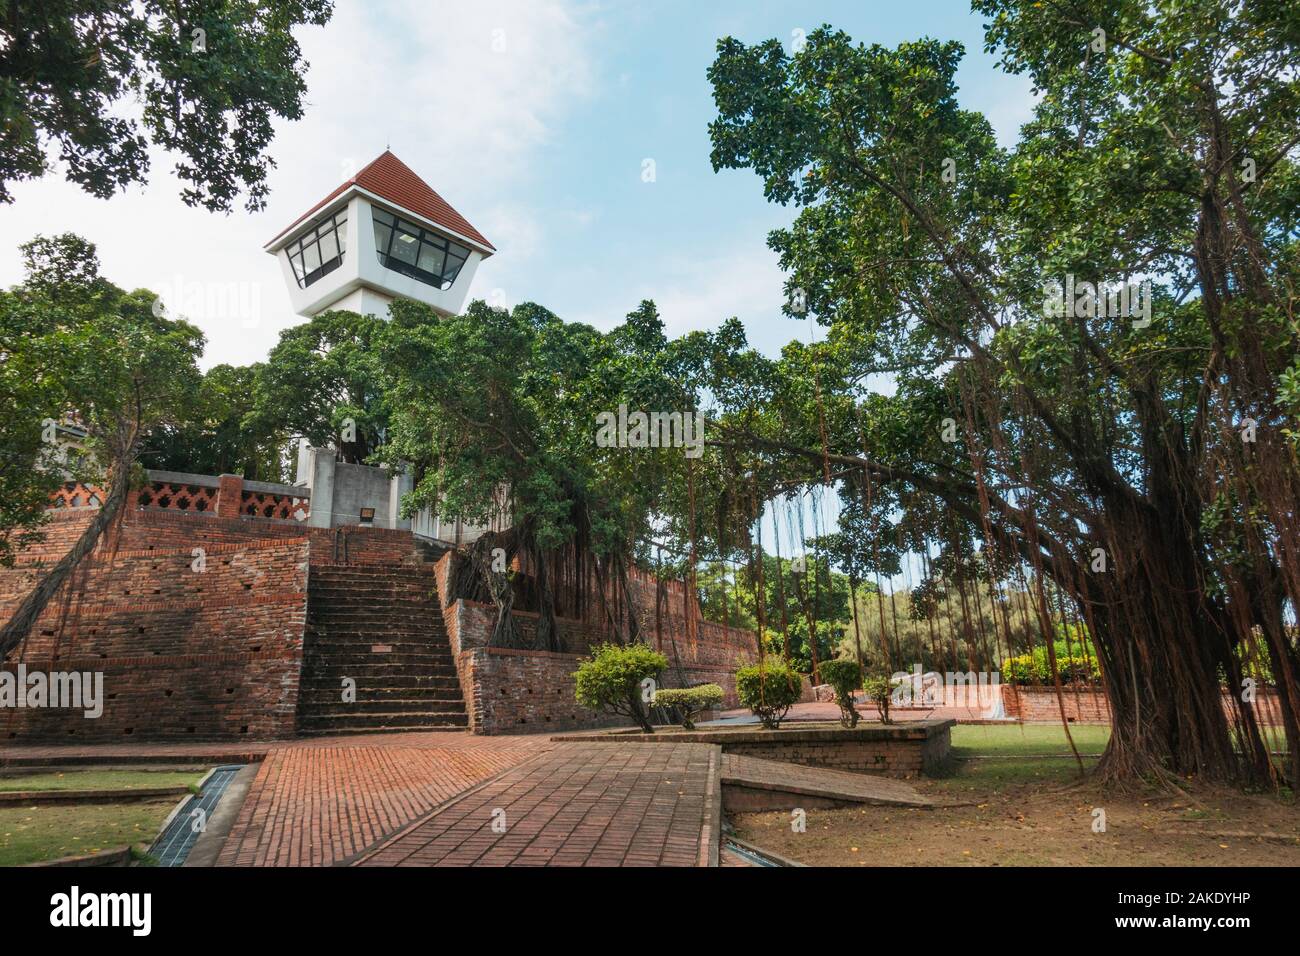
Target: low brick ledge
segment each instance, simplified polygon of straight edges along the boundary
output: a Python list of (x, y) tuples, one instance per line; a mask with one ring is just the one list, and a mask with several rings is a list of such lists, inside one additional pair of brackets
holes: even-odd
[(937, 718), (889, 725), (876, 724), (847, 729), (838, 725), (782, 727), (775, 730), (742, 728), (732, 729), (699, 729), (692, 731), (659, 728), (652, 734), (624, 727), (606, 731), (553, 735), (550, 740), (557, 742), (610, 742), (679, 743), (692, 742), (724, 745), (755, 743), (829, 743), (889, 740), (927, 740), (951, 728), (957, 722), (950, 718)]

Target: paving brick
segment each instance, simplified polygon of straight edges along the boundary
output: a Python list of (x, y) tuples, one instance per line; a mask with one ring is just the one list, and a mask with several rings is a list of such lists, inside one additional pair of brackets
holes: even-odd
[[(668, 744), (657, 748), (612, 743), (560, 744), (525, 763), (519, 764), (362, 855), (355, 865), (623, 866), (695, 866), (716, 861), (717, 794), (720, 784), (717, 748), (699, 744)], [(506, 833), (492, 832), (494, 810), (504, 811)]]

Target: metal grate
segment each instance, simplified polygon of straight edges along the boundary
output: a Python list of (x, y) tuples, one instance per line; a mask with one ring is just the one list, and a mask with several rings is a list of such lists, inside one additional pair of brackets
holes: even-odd
[(226, 765), (215, 768), (207, 778), (199, 793), (191, 796), (176, 814), (148, 851), (156, 859), (159, 866), (172, 867), (183, 865), (202, 831), (202, 827), (196, 827), (197, 820), (208, 821), (228, 786), (244, 765)]

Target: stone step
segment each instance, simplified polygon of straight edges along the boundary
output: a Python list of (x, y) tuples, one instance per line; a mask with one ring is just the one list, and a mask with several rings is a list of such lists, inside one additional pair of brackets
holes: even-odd
[(312, 566), (309, 577), (310, 583), (368, 582), (385, 581), (428, 584), (437, 580), (432, 568), (418, 565), (403, 565), (401, 566), (356, 566), (338, 567)]
[(316, 719), (322, 719), (362, 714), (372, 716), (396, 713), (429, 714), (459, 713), (464, 711), (464, 702), (459, 697), (425, 698), (405, 698), (391, 697), (370, 699), (358, 692), (357, 700), (347, 704), (337, 697), (331, 702), (310, 702), (310, 715)]
[[(403, 566), (313, 566), (309, 585), (307, 627), (299, 700), (298, 723), (299, 732), (308, 736), (336, 733), (373, 733), (468, 727), (468, 719), (436, 589), (432, 564), (417, 563)], [(342, 700), (343, 678), (355, 679), (357, 700), (347, 705)], [(387, 651), (375, 652), (374, 646), (388, 647)]]
[(414, 640), (380, 634), (371, 634), (362, 639), (350, 640), (337, 640), (324, 636), (316, 636), (305, 645), (304, 658), (318, 651), (330, 656), (347, 656), (367, 659), (376, 658), (376, 663), (382, 663), (381, 657), (398, 656), (452, 660), (450, 646), (444, 641)]
[(346, 578), (309, 581), (308, 589), (311, 593), (337, 596), (355, 592), (371, 592), (379, 594), (408, 594), (430, 595), (436, 593), (436, 583), (432, 578), (424, 579), (393, 579), (377, 578)]
[(441, 618), (441, 614), (431, 601), (399, 601), (394, 598), (376, 598), (378, 599), (345, 597), (335, 601), (319, 601), (314, 598), (307, 608), (308, 614), (312, 617), (328, 618), (371, 617), (378, 615), (391, 618), (402, 617), (418, 617)]
[[(369, 680), (360, 680), (356, 689), (357, 701), (404, 700), (440, 700), (461, 701), (462, 697), (458, 686), (440, 686), (427, 684), (414, 686), (394, 686), (387, 683), (376, 684)], [(335, 683), (322, 683), (300, 686), (300, 699), (326, 706), (342, 702), (342, 681)]]
[(453, 726), (468, 727), (468, 716), (463, 709), (458, 711), (449, 709), (441, 711), (397, 712), (336, 715), (303, 714), (299, 716), (299, 731), (323, 730), (344, 731), (354, 731), (361, 728), (391, 729), (412, 729), (422, 727)]
[(335, 626), (362, 625), (372, 622), (394, 625), (427, 626), (445, 630), (445, 626), (440, 615), (429, 609), (421, 608), (413, 611), (395, 612), (390, 609), (375, 609), (371, 610), (358, 608), (342, 610), (327, 610), (317, 609), (310, 611), (307, 616), (309, 622)]
[[(379, 676), (366, 675), (359, 680), (359, 687), (366, 686), (382, 688), (383, 692), (416, 692), (424, 689), (452, 691), (459, 696), (460, 692), (459, 680), (453, 675), (432, 676), (421, 673), (398, 673)], [(333, 676), (304, 676), (300, 683), (300, 695), (309, 692), (335, 694), (341, 691), (343, 675)]]
[(464, 721), (435, 722), (412, 726), (359, 726), (347, 728), (314, 728), (300, 727), (297, 732), (300, 737), (323, 737), (349, 735), (405, 733), (428, 731), (438, 731), (463, 730), (468, 727), (468, 719)]
[(375, 663), (370, 660), (304, 659), (303, 679), (340, 680), (345, 676), (353, 679), (383, 681), (391, 677), (418, 675), (429, 677), (442, 677), (459, 678), (454, 664), (418, 662), (412, 663), (390, 660), (383, 663)]
[(308, 597), (314, 610), (350, 610), (386, 607), (395, 611), (403, 611), (417, 609), (438, 611), (438, 606), (428, 594), (412, 594), (404, 591), (385, 594), (366, 592), (345, 591), (337, 594), (322, 594), (314, 590)]
[(454, 657), (446, 645), (439, 646), (423, 643), (396, 644), (379, 640), (372, 642), (334, 643), (323, 641), (315, 641), (308, 645), (304, 653), (304, 660), (342, 660), (363, 661), (379, 665), (399, 660), (407, 662), (423, 662), (441, 664), (450, 664), (454, 662)]
[(432, 595), (408, 589), (394, 589), (386, 591), (373, 588), (341, 588), (335, 591), (327, 591), (323, 589), (309, 588), (309, 599), (320, 607), (326, 608), (374, 605), (390, 606), (396, 610), (407, 609), (416, 606), (426, 606), (436, 610), (436, 601)]
[(380, 628), (352, 629), (343, 631), (327, 628), (312, 628), (307, 631), (306, 648), (310, 649), (313, 645), (355, 649), (362, 648), (368, 649), (372, 645), (389, 645), (395, 647), (404, 647), (415, 650), (422, 649), (450, 653), (450, 642), (445, 634), (437, 634), (410, 629), (403, 630)]

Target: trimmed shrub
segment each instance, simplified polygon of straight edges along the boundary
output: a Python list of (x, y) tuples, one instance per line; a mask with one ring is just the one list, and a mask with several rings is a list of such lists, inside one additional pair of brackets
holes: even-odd
[(583, 661), (575, 673), (575, 697), (578, 703), (590, 709), (601, 710), (632, 719), (645, 733), (653, 733), (647, 708), (643, 702), (642, 682), (647, 678), (657, 680), (668, 664), (667, 658), (642, 642), (627, 645), (603, 644), (594, 648), (590, 657)]
[(1035, 682), (1037, 671), (1032, 655), (1025, 654), (1010, 658), (1002, 662), (1001, 671), (1003, 682), (1011, 684), (1026, 685)]
[(892, 720), (889, 713), (893, 690), (893, 682), (889, 674), (883, 671), (872, 671), (863, 679), (863, 689), (866, 696), (876, 704), (883, 724), (891, 724)]
[(703, 711), (721, 704), (725, 697), (723, 689), (718, 684), (704, 684), (688, 688), (659, 690), (655, 696), (654, 705), (666, 708), (676, 708), (681, 716), (681, 722), (684, 729), (693, 730), (695, 717)]
[(740, 702), (754, 713), (766, 729), (776, 729), (791, 706), (800, 699), (802, 688), (801, 675), (794, 671), (782, 657), (768, 656), (761, 667), (757, 664), (749, 665), (736, 670), (736, 689)]
[(855, 727), (859, 719), (859, 715), (854, 706), (854, 693), (861, 682), (862, 672), (857, 662), (852, 660), (835, 659), (822, 663), (819, 668), (820, 677), (831, 686), (841, 713), (840, 721), (842, 726), (849, 728)]
[[(1002, 662), (1001, 669), (1002, 678), (1005, 683), (1024, 685), (1031, 684), (1049, 685), (1054, 683), (1050, 659), (1045, 646), (1035, 647), (1032, 654), (1017, 655)], [(1057, 641), (1055, 648), (1057, 663), (1057, 671), (1063, 683), (1093, 683), (1100, 680), (1100, 669), (1096, 656), (1072, 655), (1067, 654), (1065, 642)]]

